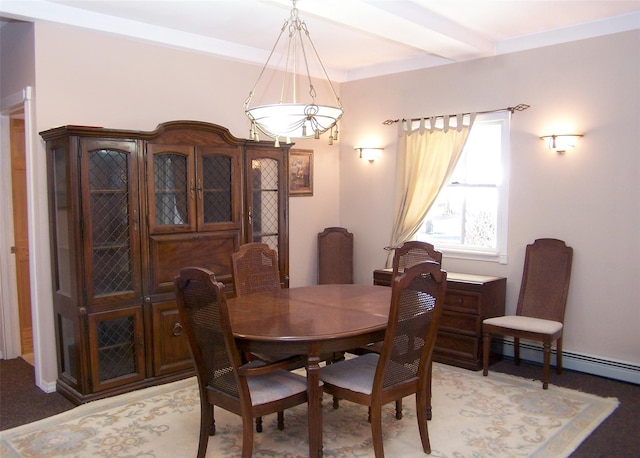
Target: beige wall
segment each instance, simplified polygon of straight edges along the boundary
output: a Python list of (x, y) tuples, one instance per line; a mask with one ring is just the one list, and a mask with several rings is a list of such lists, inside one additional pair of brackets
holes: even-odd
[[(566, 317), (564, 350), (640, 364), (640, 294), (636, 286), (640, 277), (640, 32), (635, 31), (464, 63), (346, 83), (341, 88), (346, 112), (343, 130), (341, 177), (341, 224), (354, 231), (356, 242), (356, 278), (358, 282), (370, 282), (372, 270), (384, 264), (393, 214), (392, 188), (395, 163), (396, 127), (382, 126), (382, 120), (495, 109), (523, 103), (531, 105), (529, 109), (512, 117), (509, 218), (508, 264), (446, 259), (442, 263), (447, 270), (483, 274), (496, 274), (508, 277), (508, 310), (514, 313), (522, 272), (525, 245), (540, 237), (561, 238), (574, 248), (572, 280)], [(575, 132), (586, 134), (576, 151), (560, 156), (547, 150), (538, 136), (545, 134)], [(386, 149), (381, 160), (373, 164), (358, 159), (349, 149), (370, 137), (377, 138)]]
[[(634, 287), (639, 278), (640, 232), (639, 63), (640, 35), (638, 31), (415, 72), (345, 83), (339, 88), (346, 113), (341, 126), (341, 141), (332, 147), (324, 141), (302, 140), (295, 147), (315, 150), (314, 196), (290, 198), (290, 254), (291, 286), (310, 284), (316, 281), (316, 234), (326, 226), (341, 225), (355, 233), (356, 282), (371, 283), (372, 269), (384, 266), (392, 216), (392, 193), (396, 129), (380, 124), (384, 119), (493, 109), (520, 103), (530, 103), (531, 109), (513, 116), (512, 132), (509, 261), (507, 265), (445, 259), (444, 267), (452, 270), (508, 276), (509, 310), (513, 312), (526, 244), (538, 237), (559, 237), (575, 248), (573, 279), (568, 308), (565, 350), (639, 364), (640, 346), (636, 328), (640, 320), (640, 296)], [(38, 132), (64, 123), (147, 130), (167, 120), (192, 119), (222, 124), (238, 137), (245, 137), (250, 127), (241, 107), (260, 69), (254, 66), (106, 34), (50, 24), (35, 25), (35, 119)], [(561, 157), (546, 151), (538, 135), (570, 129), (586, 133), (579, 150)], [(372, 164), (358, 159), (353, 147), (371, 142), (385, 146), (382, 160)], [(47, 227), (45, 198), (40, 202), (38, 227)], [(44, 160), (35, 172), (42, 182), (37, 191), (45, 195)], [(44, 146), (38, 137), (36, 147), (44, 159)], [(53, 329), (44, 337), (53, 349)]]
[[(91, 32), (69, 27), (40, 23), (36, 27), (36, 43), (37, 85), (36, 89), (37, 127), (39, 131), (66, 124), (92, 125), (113, 128), (152, 130), (160, 123), (171, 120), (188, 119), (210, 122), (227, 127), (236, 137), (247, 138), (250, 124), (244, 113), (243, 104), (261, 68), (203, 54), (165, 47), (103, 33)], [(315, 263), (316, 236), (324, 227), (338, 224), (338, 203), (339, 145), (331, 146), (325, 140), (301, 140), (294, 147), (315, 150), (314, 197), (296, 197), (290, 199), (290, 228), (290, 256), (291, 286), (313, 283), (317, 275)]]
[(34, 24), (18, 22), (9, 22), (0, 28), (0, 98), (6, 98), (22, 91), (25, 86), (33, 86), (35, 80), (34, 65)]

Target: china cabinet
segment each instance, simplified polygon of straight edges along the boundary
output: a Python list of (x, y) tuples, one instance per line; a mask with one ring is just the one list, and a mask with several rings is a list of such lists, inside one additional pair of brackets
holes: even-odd
[(275, 148), (271, 142), (257, 142), (236, 138), (221, 126), (197, 121), (174, 121), (161, 124), (153, 131), (148, 132), (77, 126), (65, 126), (41, 132), (47, 152), (54, 308), (59, 371), (57, 389), (76, 404), (192, 375), (193, 369), (186, 337), (178, 318), (172, 282), (181, 267), (198, 266), (210, 269), (225, 286), (229, 295), (233, 295), (231, 255), (242, 243), (253, 241), (265, 242), (278, 251), (282, 286), (288, 286), (288, 146)]

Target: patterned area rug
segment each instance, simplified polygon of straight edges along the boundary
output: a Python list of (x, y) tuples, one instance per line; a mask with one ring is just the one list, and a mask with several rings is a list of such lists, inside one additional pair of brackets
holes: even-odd
[[(493, 372), (484, 378), (480, 373), (434, 363), (433, 398), (433, 419), (428, 423), (433, 457), (567, 457), (594, 429), (616, 409), (619, 401), (552, 386), (542, 391), (541, 383)], [(195, 377), (82, 405), (62, 414), (0, 433), (0, 457), (115, 457), (160, 458), (191, 457), (196, 455), (199, 429), (199, 399)], [(367, 408), (343, 401), (335, 411), (326, 395), (323, 405), (323, 443), (325, 457), (373, 457), (370, 426), (367, 420)], [(254, 457), (308, 457), (306, 406), (300, 406), (285, 412), (285, 431), (277, 431), (275, 415), (264, 418), (264, 433), (255, 434)], [(383, 423), (385, 455), (391, 457), (423, 457), (416, 421), (414, 397), (404, 399), (404, 419), (395, 420), (393, 403), (385, 407)], [(217, 433), (209, 441), (207, 457), (238, 457), (241, 451), (241, 418), (216, 408)]]

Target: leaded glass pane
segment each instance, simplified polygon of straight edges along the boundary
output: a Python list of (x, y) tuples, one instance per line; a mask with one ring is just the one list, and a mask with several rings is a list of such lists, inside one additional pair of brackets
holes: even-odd
[(189, 191), (187, 181), (187, 157), (179, 154), (159, 154), (154, 156), (155, 225), (178, 225), (187, 224), (188, 218), (188, 195)]
[(121, 376), (130, 374), (138, 371), (136, 360), (135, 347), (135, 317), (131, 316), (97, 322), (97, 327), (99, 378), (101, 382), (107, 380)]
[(231, 157), (210, 155), (202, 157), (203, 169), (202, 174), (204, 223), (232, 222), (232, 172)]
[(261, 158), (252, 160), (252, 182), (253, 188), (252, 197), (253, 201), (252, 216), (252, 221), (253, 241), (261, 241), (268, 244), (274, 250), (278, 251), (279, 210), (278, 171), (278, 161), (270, 158)]
[(60, 149), (53, 150), (54, 175), (53, 185), (54, 187), (53, 197), (55, 201), (55, 209), (56, 253), (57, 270), (56, 282), (57, 280), (56, 288), (59, 292), (67, 295), (71, 295), (71, 272), (70, 237), (68, 223), (69, 214), (67, 184), (67, 168), (68, 157), (65, 150)]
[(91, 153), (89, 162), (90, 212), (92, 234), (93, 264), (93, 280), (95, 296), (133, 289), (133, 283), (129, 219), (128, 154), (120, 151), (103, 149)]

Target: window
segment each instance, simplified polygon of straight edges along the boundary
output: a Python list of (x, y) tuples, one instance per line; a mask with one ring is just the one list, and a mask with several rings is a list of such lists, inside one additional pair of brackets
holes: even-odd
[(471, 259), (490, 260), (506, 264), (509, 154), (509, 127), (510, 113), (506, 111), (478, 115), (471, 130), (464, 149), (449, 182), (441, 191), (426, 217), (423, 227), (416, 235), (415, 239), (430, 242), (448, 257)]

